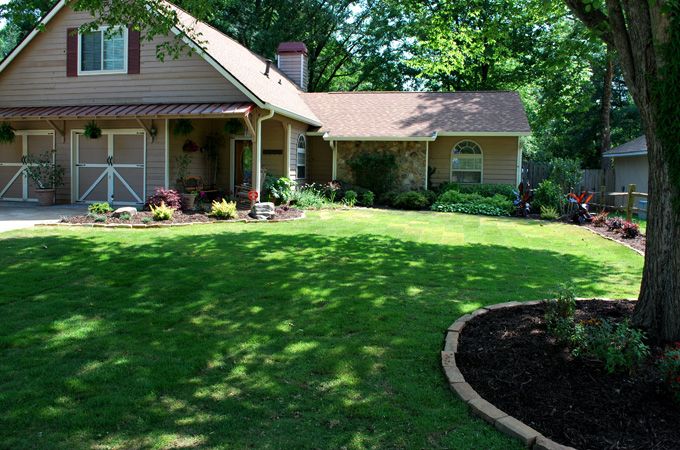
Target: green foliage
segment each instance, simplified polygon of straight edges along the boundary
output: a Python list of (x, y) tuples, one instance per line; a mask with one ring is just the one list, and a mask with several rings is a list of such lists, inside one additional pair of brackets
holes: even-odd
[(125, 221), (129, 221), (131, 218), (130, 214), (128, 213), (123, 213), (119, 215), (119, 219)]
[(540, 213), (541, 219), (546, 220), (554, 220), (559, 219), (560, 215), (556, 209), (552, 207), (548, 206), (541, 206)]
[(556, 294), (556, 298), (547, 302), (546, 307), (545, 319), (548, 332), (556, 338), (557, 342), (563, 345), (570, 345), (574, 343), (575, 339), (575, 324), (574, 317), (576, 309), (576, 302), (574, 292), (566, 287), (561, 287)]
[(395, 198), (393, 202), (393, 206), (400, 209), (415, 210), (421, 210), (429, 206), (429, 200), (423, 192), (417, 191), (409, 191), (398, 194)]
[(497, 216), (508, 216), (512, 214), (514, 210), (513, 202), (501, 194), (496, 194), (490, 197), (485, 197), (478, 193), (464, 193), (454, 190), (449, 190), (440, 195), (439, 199), (432, 206), (432, 211), (449, 212), (457, 212), (469, 214), (473, 214)]
[(3, 122), (0, 126), (0, 143), (8, 144), (13, 142), (15, 138), (15, 131), (13, 127), (7, 122)]
[(364, 192), (361, 197), (361, 203), (363, 206), (370, 207), (374, 205), (375, 198), (375, 194), (371, 191), (369, 190), (365, 192)]
[(286, 177), (281, 177), (279, 178), (267, 175), (263, 184), (263, 188), (268, 198), (273, 198), (276, 204), (289, 202), (293, 195), (293, 189), (296, 184), (296, 182)]
[(658, 362), (658, 366), (670, 392), (676, 402), (680, 404), (680, 342), (676, 342), (674, 348), (667, 349)]
[(142, 223), (144, 224), (148, 224), (152, 222), (154, 220), (150, 217), (143, 217), (141, 220)]
[(235, 202), (227, 202), (224, 198), (219, 202), (214, 200), (211, 206), (210, 215), (219, 219), (234, 219), (238, 217), (237, 206)]
[(84, 128), (83, 135), (90, 139), (98, 139), (103, 134), (101, 129), (93, 119), (86, 124)]
[(161, 202), (160, 206), (149, 205), (152, 213), (153, 220), (158, 221), (163, 221), (172, 219), (175, 210), (173, 208), (166, 206), (165, 202)]
[(231, 135), (237, 135), (243, 133), (243, 122), (239, 119), (230, 119), (225, 122), (224, 130), (226, 134)]
[(631, 222), (625, 221), (621, 227), (621, 233), (624, 238), (631, 239), (636, 238), (640, 233), (640, 228), (638, 224)]
[(173, 129), (173, 134), (176, 136), (186, 136), (192, 133), (194, 129), (191, 119), (175, 119)]
[(563, 211), (566, 204), (566, 199), (564, 194), (559, 185), (554, 181), (550, 179), (546, 179), (539, 183), (538, 187), (534, 191), (534, 198), (532, 203), (532, 207), (541, 209), (544, 207), (552, 208), (559, 212)]
[(550, 162), (550, 172), (548, 179), (556, 184), (560, 189), (562, 194), (566, 194), (578, 188), (578, 185), (582, 177), (583, 172), (581, 168), (581, 164), (579, 160), (566, 158), (553, 158)]
[(91, 215), (95, 223), (102, 223), (106, 222), (107, 218), (105, 215), (95, 214), (93, 214)]
[(628, 320), (617, 324), (607, 320), (603, 320), (598, 324), (586, 327), (585, 348), (581, 352), (604, 362), (606, 370), (610, 373), (623, 370), (633, 372), (649, 355), (649, 348), (645, 343), (645, 333), (632, 327)]
[(37, 156), (30, 153), (24, 158), (26, 163), (24, 172), (38, 189), (55, 189), (63, 185), (63, 179), (65, 172), (64, 168), (54, 162), (55, 149), (50, 151), (46, 151)]
[(358, 197), (357, 193), (353, 190), (347, 190), (344, 195), (344, 202), (347, 206), (352, 207), (354, 207), (357, 201), (357, 197)]
[[(310, 184), (301, 187), (293, 191), (291, 202), (301, 209), (317, 209), (332, 208), (336, 205), (332, 201), (328, 199), (325, 193), (327, 186), (320, 187), (314, 184)], [(332, 190), (331, 192), (334, 198), (336, 190)]]
[(394, 154), (386, 151), (382, 152), (373, 152), (363, 151), (358, 153), (352, 158), (347, 161), (347, 165), (351, 168), (354, 178), (355, 184), (366, 188), (379, 195), (389, 191), (394, 187), (396, 176), (397, 162)]
[(468, 194), (478, 194), (484, 197), (492, 197), (499, 194), (505, 197), (509, 200), (514, 200), (516, 197), (514, 193), (515, 187), (508, 184), (468, 184), (444, 183), (438, 187), (438, 192), (443, 193), (450, 191), (455, 191)]
[(109, 204), (108, 202), (102, 202), (98, 203), (93, 203), (88, 206), (88, 211), (89, 213), (98, 214), (105, 214), (109, 213), (113, 211), (113, 209)]

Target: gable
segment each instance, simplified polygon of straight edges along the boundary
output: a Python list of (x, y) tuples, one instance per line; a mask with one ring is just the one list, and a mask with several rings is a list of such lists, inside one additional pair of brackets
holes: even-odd
[(99, 74), (95, 75), (67, 76), (67, 37), (69, 28), (76, 28), (93, 19), (88, 13), (76, 12), (65, 6), (45, 25), (45, 30), (38, 33), (0, 74), (0, 106), (43, 106), (97, 104), (184, 103), (241, 102), (250, 100), (236, 86), (231, 83), (197, 53), (161, 62), (156, 57), (156, 46), (169, 38), (157, 37), (152, 42), (143, 42), (140, 51), (140, 74)]

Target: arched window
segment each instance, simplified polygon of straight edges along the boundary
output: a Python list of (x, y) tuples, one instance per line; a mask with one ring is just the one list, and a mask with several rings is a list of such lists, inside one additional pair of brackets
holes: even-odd
[(451, 161), (451, 182), (456, 183), (477, 184), (482, 183), (483, 157), (481, 147), (475, 142), (468, 140), (463, 140), (456, 144), (452, 150)]
[(297, 178), (302, 179), (306, 178), (306, 140), (304, 135), (300, 135), (298, 139), (297, 148)]

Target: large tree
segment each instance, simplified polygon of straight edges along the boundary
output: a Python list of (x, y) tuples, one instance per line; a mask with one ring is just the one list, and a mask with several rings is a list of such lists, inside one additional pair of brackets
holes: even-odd
[(680, 97), (680, 59), (677, 55), (680, 48), (680, 0), (565, 0), (576, 16), (617, 50), (628, 87), (640, 111), (647, 141), (649, 166), (649, 204), (645, 261), (641, 291), (634, 315), (634, 323), (646, 328), (656, 337), (667, 340), (680, 340), (680, 108), (677, 102)]

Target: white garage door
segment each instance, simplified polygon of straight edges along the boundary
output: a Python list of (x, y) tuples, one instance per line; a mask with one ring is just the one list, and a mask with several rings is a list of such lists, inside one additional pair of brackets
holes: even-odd
[(38, 156), (46, 152), (51, 152), (55, 147), (55, 139), (54, 132), (50, 130), (18, 130), (12, 143), (0, 144), (0, 199), (15, 201), (35, 201), (35, 184), (24, 174), (28, 163), (26, 159), (28, 155)]
[(97, 139), (89, 139), (79, 132), (75, 133), (76, 198), (78, 202), (105, 202), (120, 204), (143, 204), (146, 195), (145, 186), (146, 137), (144, 130), (103, 130), (102, 136)]

